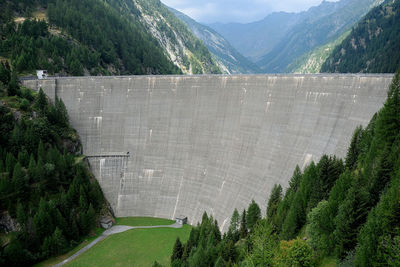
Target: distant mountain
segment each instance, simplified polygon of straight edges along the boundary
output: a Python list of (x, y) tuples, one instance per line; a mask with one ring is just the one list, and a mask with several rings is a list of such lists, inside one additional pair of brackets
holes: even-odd
[(249, 57), (266, 73), (287, 72), (293, 68), (293, 64), (301, 57), (319, 47), (334, 41), (347, 31), (365, 14), (375, 5), (381, 0), (342, 0), (337, 2), (331, 2), (323, 1), (319, 6), (313, 7), (306, 11), (297, 14), (280, 12), (271, 14), (261, 21), (247, 24), (215, 24), (211, 25), (214, 29), (225, 37), (240, 52)]
[(228, 41), (215, 31), (209, 27), (201, 24), (192, 19), (186, 15), (172, 8), (169, 9), (182, 21), (183, 21), (192, 32), (195, 35), (207, 46), (209, 50), (215, 57), (221, 70), (229, 74), (244, 73), (259, 73), (261, 70), (256, 65), (239, 53), (236, 49), (232, 47)]
[(282, 12), (277, 13), (273, 13), (269, 15), (264, 19), (260, 21), (245, 24), (239, 23), (226, 23), (228, 24), (218, 23), (210, 24), (209, 26), (219, 33), (242, 54), (255, 62), (272, 50), (275, 45), (283, 38), (285, 34), (292, 26), (296, 24), (300, 17), (299, 14)]
[(118, 9), (121, 13), (131, 18), (132, 21), (139, 21), (146, 29), (159, 43), (171, 60), (176, 65), (181, 69), (183, 73), (191, 74), (214, 73), (222, 73), (205, 45), (191, 32), (185, 24), (181, 21), (170, 11), (168, 7), (163, 4), (158, 0), (105, 0), (111, 5)]
[(349, 72), (356, 73), (360, 72), (379, 73), (394, 73), (400, 66), (400, 0), (389, 0), (371, 10), (358, 24), (351, 32), (351, 34), (339, 45), (335, 49), (322, 66), (321, 72)]
[(297, 58), (319, 46), (336, 39), (342, 34), (353, 26), (365, 13), (369, 11), (375, 0), (342, 0), (338, 2), (322, 2), (319, 6), (311, 8), (306, 12), (305, 18), (299, 21), (295, 26), (291, 28), (274, 48), (260, 60), (256, 63), (263, 71), (268, 73), (283, 72), (287, 72), (287, 67)]

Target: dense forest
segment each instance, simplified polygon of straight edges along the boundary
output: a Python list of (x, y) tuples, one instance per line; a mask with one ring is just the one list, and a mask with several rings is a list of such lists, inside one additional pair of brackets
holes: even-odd
[[(57, 73), (67, 75), (85, 75), (136, 74), (176, 74), (181, 72), (166, 56), (156, 40), (150, 35), (140, 23), (124, 18), (113, 8), (104, 2), (96, 0), (86, 0), (82, 1), (74, 0), (19, 0), (17, 1), (5, 1), (0, 4), (1, 13), (0, 18), (0, 57), (8, 58), (19, 73), (31, 73), (36, 69), (46, 69), (51, 73)], [(36, 20), (34, 15), (38, 12), (46, 13), (46, 20)]]
[(321, 68), (321, 72), (338, 72), (343, 73), (347, 72), (356, 73), (360, 72), (371, 73), (394, 73), (400, 64), (400, 1), (396, 0), (388, 0), (379, 6), (374, 8), (366, 15), (343, 41), (340, 45), (336, 46)]
[(221, 236), (216, 220), (204, 213), (201, 223), (194, 227), (187, 242), (183, 244), (177, 239), (171, 257), (171, 266), (314, 266), (330, 260), (342, 266), (400, 266), (400, 72), (396, 73), (388, 92), (388, 96), (383, 108), (373, 117), (366, 128), (358, 127), (354, 133), (344, 161), (333, 156), (324, 155), (318, 162), (309, 164), (303, 172), (297, 166), (284, 194), (281, 185), (274, 185), (269, 198), (265, 217), (262, 219), (260, 207), (254, 201), (240, 214), (236, 209), (233, 213), (228, 231)]
[(99, 212), (104, 208), (104, 199), (100, 186), (91, 174), (80, 153), (80, 143), (76, 132), (69, 126), (68, 115), (62, 100), (55, 99), (54, 104), (50, 103), (41, 89), (38, 94), (19, 86), (16, 74), (7, 63), (1, 62), (0, 67), (0, 210), (2, 220), (0, 232), (0, 266), (26, 266), (50, 256), (59, 254), (68, 250), (77, 245), (91, 230), (95, 225)]

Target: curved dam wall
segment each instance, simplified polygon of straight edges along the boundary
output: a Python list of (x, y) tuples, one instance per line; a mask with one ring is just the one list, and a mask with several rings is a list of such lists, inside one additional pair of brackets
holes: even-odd
[(51, 98), (57, 96), (64, 100), (69, 113), (71, 124), (79, 133), (85, 154), (89, 157), (92, 168), (117, 216), (152, 216), (170, 218), (183, 214), (188, 217), (190, 223), (197, 223), (205, 210), (217, 219), (222, 229), (226, 229), (234, 208), (245, 209), (252, 199), (258, 202), (264, 213), (269, 194), (274, 184), (279, 183), (286, 186), (297, 164), (302, 168), (313, 160), (317, 160), (324, 154), (334, 154), (341, 157), (345, 155), (352, 133), (357, 125), (366, 125), (374, 113), (382, 107), (392, 75), (333, 75), (311, 75), (163, 76), (87, 77), (78, 77), (23, 81), (24, 85), (35, 89), (42, 87)]

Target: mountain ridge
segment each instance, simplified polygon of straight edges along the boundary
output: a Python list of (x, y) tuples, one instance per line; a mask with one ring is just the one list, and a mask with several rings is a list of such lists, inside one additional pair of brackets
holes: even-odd
[(283, 12), (273, 13), (265, 17), (263, 20), (247, 24), (211, 24), (210, 26), (228, 40), (235, 48), (253, 61), (266, 73), (272, 73), (287, 72), (292, 64), (301, 57), (310, 52), (317, 47), (322, 46), (335, 40), (345, 32), (367, 12), (372, 7), (382, 1), (380, 0), (344, 0), (336, 2), (330, 2), (324, 1), (318, 6), (312, 7), (306, 11), (298, 13), (287, 13)]
[(207, 46), (209, 50), (216, 58), (221, 69), (224, 69), (226, 73), (230, 74), (245, 73), (259, 73), (261, 70), (253, 63), (238, 52), (229, 42), (213, 29), (207, 26), (197, 22), (185, 14), (174, 9), (170, 8), (177, 18), (184, 22), (191, 31), (195, 35)]
[(374, 8), (355, 26), (349, 35), (333, 51), (321, 67), (321, 72), (371, 72), (392, 73), (396, 71), (400, 63), (400, 55), (399, 50), (400, 38), (398, 34), (400, 30), (399, 15), (400, 4), (399, 1), (389, 0)]

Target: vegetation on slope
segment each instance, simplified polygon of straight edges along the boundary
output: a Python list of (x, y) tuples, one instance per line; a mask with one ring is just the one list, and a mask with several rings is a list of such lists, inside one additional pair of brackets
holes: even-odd
[[(82, 1), (74, 0), (45, 0), (41, 1), (30, 0), (26, 1), (3, 1), (0, 5), (2, 12), (0, 16), (1, 37), (0, 56), (9, 59), (19, 72), (31, 72), (36, 69), (47, 69), (52, 73), (57, 73), (75, 75), (89, 74), (93, 75), (106, 74), (157, 74), (180, 73), (179, 69), (167, 58), (155, 39), (147, 33), (145, 29), (138, 21), (130, 20), (124, 17), (112, 7), (102, 1), (96, 0), (86, 0)], [(38, 9), (46, 9), (48, 22), (29, 19), (32, 15), (32, 11)], [(24, 21), (21, 25), (19, 21)]]
[(143, 26), (155, 38), (171, 60), (176, 65), (181, 69), (183, 73), (195, 74), (210, 73), (220, 73), (219, 69), (207, 48), (188, 28), (185, 24), (175, 17), (175, 15), (163, 4), (158, 0), (141, 0), (125, 1), (107, 0), (110, 6), (114, 7), (127, 17), (131, 21), (140, 21)]
[(312, 51), (305, 54), (298, 58), (292, 63), (288, 66), (287, 71), (291, 73), (320, 73), (321, 68), (325, 61), (331, 54), (335, 47), (339, 45), (350, 33), (349, 30), (336, 39), (316, 48)]
[(299, 57), (321, 45), (325, 44), (330, 40), (335, 39), (348, 30), (366, 13), (370, 10), (371, 6), (375, 4), (376, 0), (343, 0), (336, 2), (322, 2), (320, 6), (312, 8), (305, 13), (303, 18), (298, 21), (283, 37), (271, 51), (258, 61), (256, 63), (263, 71), (268, 73), (287, 72), (287, 67)]
[(242, 266), (314, 266), (333, 258), (343, 266), (399, 266), (400, 262), (399, 244), (400, 240), (400, 72), (397, 72), (389, 89), (388, 96), (383, 108), (373, 117), (366, 128), (358, 127), (354, 133), (344, 161), (335, 157), (324, 155), (316, 165), (313, 161), (303, 172), (297, 166), (289, 183), (289, 187), (284, 194), (280, 185), (274, 185), (269, 198), (265, 217), (261, 219), (261, 212), (254, 200), (240, 216), (236, 209), (232, 216), (228, 232), (221, 237), (216, 221), (204, 214), (201, 223), (191, 231), (189, 239), (184, 245), (176, 243), (171, 259), (172, 266), (231, 266), (235, 264)]
[(84, 163), (79, 153), (80, 145), (76, 132), (69, 126), (67, 111), (62, 101), (56, 98), (54, 105), (48, 101), (42, 90), (37, 95), (28, 89), (19, 87), (16, 74), (11, 71), (7, 63), (0, 63), (0, 92), (1, 96), (0, 109), (0, 211), (3, 222), (1, 232), (9, 233), (9, 239), (1, 245), (0, 254), (0, 264), (7, 266), (26, 266), (42, 259), (64, 252), (78, 243), (82, 237), (88, 234), (94, 226), (97, 215), (103, 207), (103, 194), (97, 182), (92, 176)]
[(394, 73), (400, 62), (400, 1), (396, 0), (389, 0), (370, 11), (358, 24), (351, 33), (341, 44), (337, 46), (321, 68), (321, 72), (347, 72), (356, 73), (360, 72), (375, 73)]

